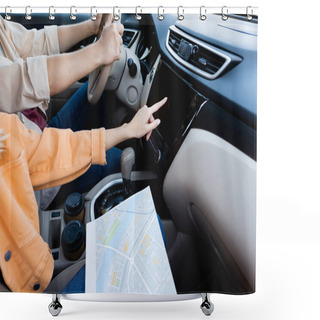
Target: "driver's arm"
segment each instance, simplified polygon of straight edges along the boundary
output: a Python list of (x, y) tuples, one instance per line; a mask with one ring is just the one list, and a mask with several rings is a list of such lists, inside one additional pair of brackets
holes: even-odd
[(116, 24), (108, 24), (102, 31), (100, 39), (96, 42), (78, 51), (47, 57), (48, 81), (49, 79), (50, 96), (54, 95), (62, 91), (97, 68), (102, 65), (107, 65), (112, 63), (116, 60), (120, 58), (122, 41), (123, 25), (118, 23)]
[(22, 24), (4, 19), (0, 16), (0, 26), (1, 32), (0, 32), (2, 39), (1, 43), (5, 53), (6, 58), (14, 62), (18, 57), (24, 60), (30, 57), (34, 57), (42, 55), (60, 54), (57, 27), (54, 25), (46, 26), (40, 30), (34, 29), (26, 29)]
[(67, 25), (59, 26), (57, 30), (58, 30), (58, 37), (60, 52), (64, 52), (76, 44), (85, 39), (89, 37), (98, 33), (101, 19), (102, 15), (101, 17), (100, 13), (95, 21), (89, 20), (79, 23), (71, 25)]
[(108, 25), (102, 32), (101, 38), (93, 44), (81, 50), (66, 54), (54, 55), (59, 53), (56, 27), (51, 26), (42, 30), (38, 31), (34, 29), (26, 30), (21, 24), (5, 21), (0, 15), (0, 27), (8, 31), (12, 38), (12, 42), (15, 43), (15, 50), (21, 58), (10, 58), (0, 55), (0, 111), (11, 113), (20, 111), (38, 106), (53, 95), (62, 91), (101, 65), (109, 64), (120, 57), (120, 53), (122, 41), (123, 25), (119, 24)]

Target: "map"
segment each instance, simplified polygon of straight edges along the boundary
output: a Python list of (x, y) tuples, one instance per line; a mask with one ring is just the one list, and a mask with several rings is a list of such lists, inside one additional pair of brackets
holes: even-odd
[(124, 201), (97, 219), (87, 224), (86, 261), (86, 293), (121, 293), (156, 294), (168, 295), (177, 293), (175, 287), (163, 239), (150, 188), (148, 187)]

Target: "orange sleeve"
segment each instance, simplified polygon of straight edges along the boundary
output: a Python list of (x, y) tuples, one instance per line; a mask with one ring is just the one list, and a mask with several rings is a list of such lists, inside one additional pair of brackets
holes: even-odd
[(42, 135), (33, 130), (27, 130), (16, 115), (3, 113), (0, 113), (0, 126), (9, 137), (6, 142), (9, 153), (4, 151), (0, 164), (13, 160), (19, 157), (22, 152), (25, 152), (30, 176), (33, 187), (37, 190), (64, 184), (73, 180), (82, 174), (89, 168), (91, 164), (97, 164), (106, 165), (105, 153), (106, 137), (104, 128), (74, 132), (68, 129), (45, 128)]
[(94, 129), (90, 131), (84, 131), (74, 132), (69, 129), (65, 129), (45, 128), (41, 137), (35, 131), (29, 130), (25, 144), (29, 144), (27, 151), (28, 164), (31, 180), (35, 190), (37, 190), (59, 185), (72, 181), (89, 169), (91, 164), (99, 164), (106, 165), (105, 152), (105, 129)]

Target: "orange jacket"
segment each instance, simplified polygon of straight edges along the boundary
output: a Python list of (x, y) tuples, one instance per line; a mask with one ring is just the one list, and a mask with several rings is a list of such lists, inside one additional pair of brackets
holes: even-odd
[(83, 173), (93, 164), (106, 164), (105, 155), (105, 129), (97, 129), (87, 131), (73, 132), (68, 129), (64, 130), (60, 129), (46, 128), (41, 136), (32, 130), (27, 130), (20, 121), (16, 115), (0, 113), (0, 128), (9, 136), (4, 142), (4, 150), (0, 154), (0, 267), (7, 286), (13, 291), (26, 292), (41, 292), (47, 287), (51, 279), (54, 265), (52, 256), (48, 245), (44, 242), (39, 233), (39, 227), (38, 208), (34, 194), (34, 190), (60, 185), (69, 182)]

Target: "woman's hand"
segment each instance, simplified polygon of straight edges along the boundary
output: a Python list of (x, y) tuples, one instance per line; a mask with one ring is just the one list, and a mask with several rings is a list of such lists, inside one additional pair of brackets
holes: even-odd
[(149, 108), (145, 106), (139, 109), (132, 120), (128, 124), (124, 124), (120, 127), (105, 130), (105, 142), (106, 140), (105, 149), (107, 150), (126, 140), (133, 138), (140, 138), (146, 135), (148, 140), (152, 132), (160, 123), (159, 119), (154, 120), (153, 114), (161, 108), (166, 102), (168, 98), (165, 98), (160, 101)]
[(153, 114), (159, 110), (166, 102), (168, 98), (165, 98), (150, 107), (145, 106), (139, 109), (132, 120), (127, 126), (131, 136), (135, 138), (140, 138), (147, 135), (146, 139), (149, 139), (152, 132), (160, 123), (160, 119), (154, 119)]

